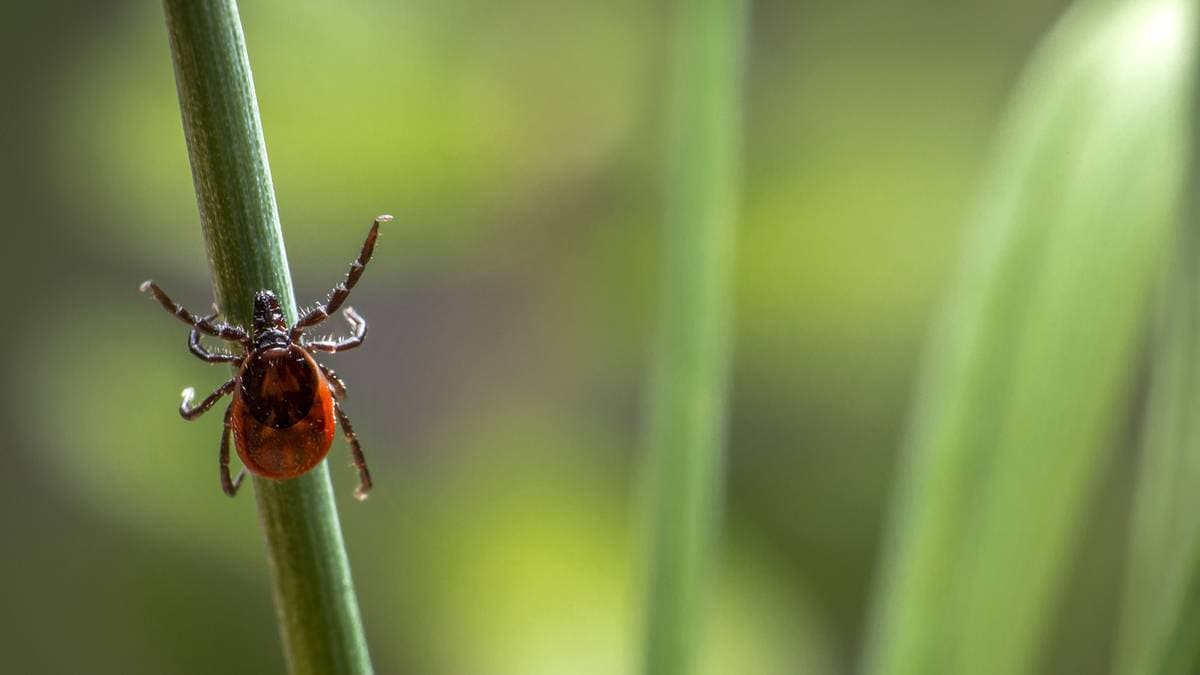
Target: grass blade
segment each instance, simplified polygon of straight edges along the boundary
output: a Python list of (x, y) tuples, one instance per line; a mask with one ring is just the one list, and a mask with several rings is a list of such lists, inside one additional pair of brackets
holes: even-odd
[(865, 672), (877, 675), (960, 673), (1003, 675), (1030, 672), (1036, 668), (1094, 494), (1112, 455), (1113, 435), (1127, 418), (1130, 385), (1148, 315), (1147, 302), (1157, 277), (1156, 261), (1167, 245), (1183, 162), (1181, 111), (1189, 63), (1192, 5), (1182, 0), (1151, 0), (1142, 2), (1083, 2), (1070, 11), (1038, 50), (1012, 102), (955, 289), (931, 349), (903, 455), (893, 521), (884, 554)]
[(740, 188), (741, 88), (748, 4), (745, 0), (682, 0), (677, 5), (669, 88), (662, 290), (655, 362), (651, 390), (645, 478), (648, 482), (649, 532), (642, 671), (654, 675), (691, 673), (699, 645), (717, 523), (723, 468), (726, 384), (729, 360), (730, 284)]
[[(289, 321), (296, 321), (296, 310), (245, 43), (235, 0), (164, 0), (164, 6), (184, 126), (210, 265), (220, 306), (232, 322), (250, 326), (254, 292), (263, 289), (273, 290), (282, 302)], [(275, 586), (276, 603), (289, 671), (294, 675), (365, 674), (372, 672), (334, 501), (326, 461), (296, 480), (277, 482), (256, 477), (253, 481)]]
[[(1200, 272), (1200, 192), (1196, 192), (1200, 177), (1200, 107), (1193, 75), (1190, 117), (1191, 136), (1188, 179), (1187, 216), (1182, 222), (1174, 252), (1172, 275), (1164, 296), (1162, 317), (1156, 337), (1154, 362), (1143, 436), (1143, 450), (1134, 500), (1130, 549), (1116, 673), (1128, 675), (1187, 675), (1200, 667), (1200, 531), (1195, 524), (1195, 514), (1200, 513), (1200, 455), (1196, 451), (1200, 435), (1200, 420), (1194, 413), (1200, 386), (1200, 310), (1197, 283)], [(1195, 73), (1196, 57), (1193, 51), (1191, 72)]]

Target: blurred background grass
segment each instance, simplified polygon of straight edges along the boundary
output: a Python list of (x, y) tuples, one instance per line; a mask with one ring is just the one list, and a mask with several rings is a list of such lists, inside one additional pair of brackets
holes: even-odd
[[(663, 85), (671, 3), (616, 2), (246, 3), (242, 10), (293, 276), (301, 303), (320, 298), (344, 271), (374, 214), (397, 215), (353, 301), (372, 325), (368, 346), (336, 359), (378, 485), (367, 505), (352, 502), (354, 475), (340, 440), (331, 466), (373, 657), (380, 673), (620, 673), (634, 665), (631, 479), (639, 445), (657, 285)], [(175, 413), (180, 388), (217, 386), (225, 374), (186, 355), (184, 331), (136, 291), (151, 275), (183, 303), (202, 310), (212, 299), (159, 4), (61, 1), (2, 9), (0, 195), (7, 206), (3, 263), (10, 345), (0, 523), (8, 536), (0, 562), (0, 640), (10, 672), (257, 673), (283, 669), (252, 499), (223, 498), (215, 475), (219, 418), (184, 425)], [(1024, 1), (972, 6), (947, 1), (846, 3), (759, 0), (751, 15), (743, 220), (739, 231), (729, 468), (720, 570), (704, 665), (710, 673), (848, 673), (858, 667), (890, 491), (923, 345), (953, 276), (1004, 105), (1022, 67), (1067, 3)], [(1044, 638), (1055, 654), (1039, 666), (1047, 672), (1105, 672), (1120, 594), (1135, 445), (1116, 432), (1113, 460), (1081, 518), (1087, 538)], [(1134, 380), (1117, 397), (1138, 398)]]

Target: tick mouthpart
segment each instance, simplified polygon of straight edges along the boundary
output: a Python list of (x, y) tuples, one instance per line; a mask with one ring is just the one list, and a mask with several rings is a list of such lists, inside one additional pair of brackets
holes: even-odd
[(255, 295), (253, 314), (253, 323), (255, 335), (269, 329), (285, 329), (286, 327), (283, 311), (276, 295), (268, 290), (259, 290)]

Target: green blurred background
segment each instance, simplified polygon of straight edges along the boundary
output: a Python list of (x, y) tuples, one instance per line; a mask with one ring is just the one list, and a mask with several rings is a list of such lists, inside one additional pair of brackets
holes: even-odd
[[(350, 384), (348, 410), (364, 442), (377, 487), (365, 505), (350, 498), (355, 476), (340, 438), (332, 451), (333, 477), (371, 649), (379, 673), (624, 673), (635, 663), (632, 479), (640, 443), (657, 280), (662, 88), (669, 2), (358, 2), (245, 3), (242, 13), (298, 300), (314, 302), (342, 275), (375, 214), (395, 215), (353, 300), (372, 328), (366, 347), (331, 362)], [(186, 331), (136, 290), (150, 276), (191, 309), (203, 310), (213, 301), (159, 3), (55, 1), (0, 9), (0, 192), (6, 205), (3, 262), (9, 363), (0, 522), (7, 539), (0, 560), (0, 645), (11, 673), (263, 673), (283, 670), (253, 498), (224, 498), (215, 475), (219, 414), (186, 425), (175, 412), (182, 387), (214, 388), (227, 374), (186, 354)], [(727, 511), (706, 667), (710, 673), (849, 673), (857, 666), (893, 468), (923, 344), (950, 279), (1002, 105), (1025, 59), (1066, 3), (810, 2), (756, 1), (749, 52), (744, 217), (740, 230)], [(1127, 495), (1119, 465), (1093, 524), (1088, 559), (1060, 615), (1053, 670), (1090, 673), (1106, 661), (1115, 610)]]

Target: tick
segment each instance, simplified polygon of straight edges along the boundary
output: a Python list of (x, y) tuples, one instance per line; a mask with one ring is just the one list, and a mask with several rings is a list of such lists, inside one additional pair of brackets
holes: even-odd
[[(184, 419), (193, 421), (212, 408), (224, 395), (234, 395), (225, 413), (219, 456), (220, 481), (224, 492), (232, 498), (237, 492), (247, 471), (270, 479), (283, 480), (301, 476), (319, 464), (329, 453), (336, 423), (341, 425), (361, 481), (354, 496), (364, 501), (373, 485), (359, 441), (341, 405), (346, 395), (346, 385), (333, 371), (313, 358), (317, 352), (336, 353), (361, 346), (367, 331), (367, 322), (350, 307), (342, 311), (350, 326), (352, 336), (339, 340), (307, 340), (303, 332), (321, 323), (342, 306), (372, 257), (380, 224), (393, 218), (384, 214), (375, 219), (357, 259), (351, 265), (344, 281), (336, 285), (325, 303), (316, 305), (289, 328), (277, 296), (267, 289), (255, 293), (252, 330), (214, 321), (219, 313), (197, 316), (170, 299), (153, 280), (144, 282), (139, 289), (150, 292), (163, 308), (191, 327), (188, 342), (189, 351), (207, 363), (235, 365), (236, 375), (195, 406), (191, 405), (195, 392), (191, 387), (185, 389), (179, 412)], [(242, 353), (211, 352), (201, 343), (201, 334), (239, 344)], [(244, 468), (234, 480), (230, 478), (229, 440), (231, 433)]]

